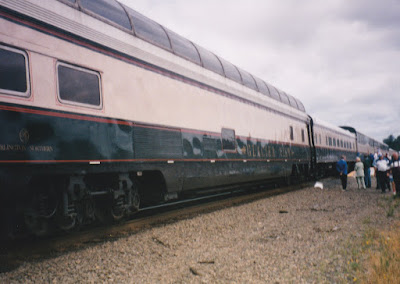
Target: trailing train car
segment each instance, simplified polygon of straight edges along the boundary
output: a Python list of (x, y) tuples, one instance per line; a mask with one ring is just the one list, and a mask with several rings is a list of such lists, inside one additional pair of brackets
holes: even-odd
[(358, 132), (355, 128), (348, 126), (342, 126), (340, 127), (351, 132), (355, 134), (356, 138), (356, 142), (357, 150), (358, 155), (362, 157), (369, 154), (379, 153), (383, 154), (391, 152), (387, 144), (378, 141), (362, 133)]
[(356, 135), (339, 127), (333, 125), (327, 122), (317, 119), (313, 119), (313, 131), (316, 161), (316, 169), (318, 173), (317, 175), (320, 176), (325, 174), (334, 172), (336, 169), (335, 165), (342, 155), (345, 155), (350, 167), (355, 163), (357, 151)]
[(234, 184), (245, 184), (298, 175), (307, 175), (312, 165), (310, 119), (300, 101), (291, 96), (114, 0), (11, 0), (0, 0), (0, 154), (0, 199), (3, 203), (1, 215), (3, 232), (13, 232), (24, 226), (37, 235), (45, 234), (52, 223), (65, 230), (89, 223), (96, 219), (107, 221), (111, 219), (118, 220), (137, 211), (141, 205), (178, 198), (185, 192), (225, 187)]

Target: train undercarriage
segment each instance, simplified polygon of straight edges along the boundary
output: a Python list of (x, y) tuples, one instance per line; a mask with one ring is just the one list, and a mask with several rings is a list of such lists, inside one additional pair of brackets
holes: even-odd
[[(29, 177), (29, 181), (23, 186), (14, 189), (14, 194), (10, 195), (10, 189), (6, 195), (3, 183), (1, 214), (2, 222), (1, 226), (3, 234), (0, 234), (0, 239), (7, 239), (30, 235), (40, 237), (59, 232), (67, 232), (79, 230), (94, 224), (109, 224), (132, 217), (142, 207), (168, 202), (170, 198), (166, 191), (166, 186), (163, 174), (159, 171), (145, 171), (141, 172), (107, 173), (73, 174), (69, 175), (55, 174), (49, 175), (42, 174)], [(280, 176), (277, 184), (278, 177), (253, 182), (260, 183), (276, 182), (275, 187), (280, 185), (307, 179), (310, 175), (310, 168), (306, 165), (293, 165), (291, 176)], [(176, 194), (175, 198), (186, 198), (191, 195), (203, 195), (207, 192), (225, 191), (227, 187), (209, 188), (205, 191), (186, 191)], [(15, 184), (12, 177), (5, 178)], [(252, 182), (244, 182), (243, 185), (251, 185)]]
[[(14, 195), (9, 194), (10, 190), (6, 192), (3, 187), (1, 194), (1, 228), (0, 239), (7, 239), (29, 234), (36, 236), (44, 236), (57, 231), (74, 231), (96, 223), (110, 224), (132, 216), (137, 212), (142, 204), (147, 205), (161, 202), (163, 189), (163, 182), (160, 178), (160, 174), (155, 172), (133, 173), (117, 173), (77, 175), (66, 176), (62, 175), (41, 175), (30, 177), (27, 186), (13, 189)], [(148, 191), (143, 191), (143, 186), (150, 187)]]

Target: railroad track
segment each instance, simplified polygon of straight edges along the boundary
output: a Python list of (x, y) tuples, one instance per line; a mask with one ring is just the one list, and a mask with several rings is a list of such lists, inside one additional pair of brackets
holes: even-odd
[(38, 261), (72, 251), (83, 249), (101, 243), (129, 236), (152, 227), (174, 222), (195, 217), (200, 214), (204, 214), (225, 208), (236, 206), (276, 195), (298, 190), (313, 185), (309, 182), (288, 186), (271, 189), (271, 185), (261, 185), (251, 188), (245, 188), (237, 187), (227, 191), (211, 195), (193, 198), (186, 200), (148, 207), (142, 209), (137, 213), (133, 219), (107, 226), (106, 225), (85, 229), (84, 231), (76, 232), (39, 239), (27, 239), (7, 242), (0, 245), (0, 273), (12, 270), (16, 268), (24, 262)]

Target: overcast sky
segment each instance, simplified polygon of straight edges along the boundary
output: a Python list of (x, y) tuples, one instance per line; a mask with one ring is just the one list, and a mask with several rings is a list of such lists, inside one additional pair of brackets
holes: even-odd
[(310, 115), (337, 125), (351, 125), (366, 135), (382, 140), (392, 133), (396, 138), (400, 133), (400, 0), (270, 0), (119, 0), (121, 2), (183, 36), (301, 100)]

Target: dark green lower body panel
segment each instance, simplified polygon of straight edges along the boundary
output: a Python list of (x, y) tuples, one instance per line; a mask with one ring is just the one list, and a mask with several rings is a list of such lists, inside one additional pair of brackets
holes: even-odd
[(188, 130), (152, 125), (140, 124), (134, 122), (33, 108), (2, 104), (0, 108), (0, 120), (3, 122), (0, 127), (0, 178), (6, 183), (24, 184), (30, 177), (38, 175), (73, 175), (116, 172), (160, 171), (165, 179), (167, 191), (172, 192), (188, 189), (220, 186), (241, 182), (249, 182), (288, 176), (294, 163), (307, 164), (310, 159), (310, 152), (308, 147), (283, 144), (251, 138), (236, 137), (236, 151), (223, 151), (220, 133), (209, 133), (199, 130)]

